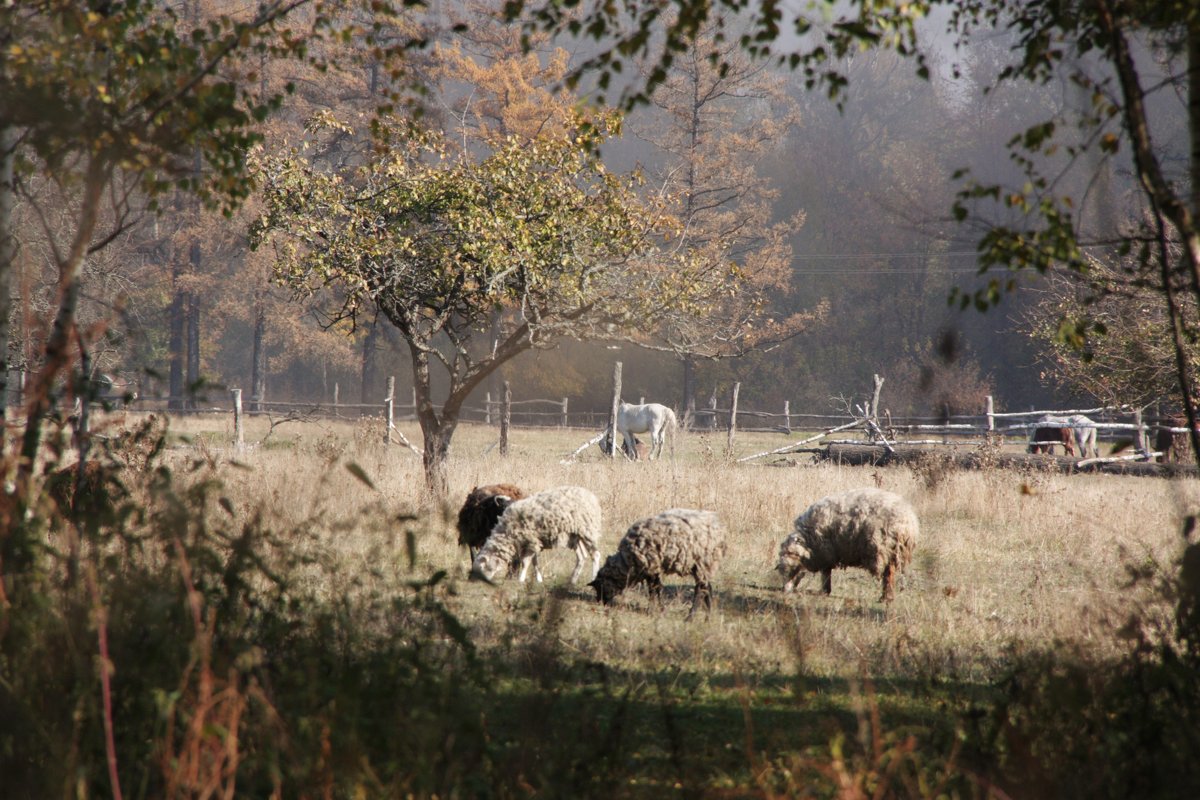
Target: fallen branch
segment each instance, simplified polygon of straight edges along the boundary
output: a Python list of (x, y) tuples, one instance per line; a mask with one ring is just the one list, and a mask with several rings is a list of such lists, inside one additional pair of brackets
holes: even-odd
[(560, 460), (559, 464), (568, 464), (574, 462), (579, 454), (589, 447), (600, 442), (608, 432), (606, 429), (579, 447), (573, 452), (566, 457)]
[(739, 458), (736, 463), (739, 463), (771, 455), (787, 453), (799, 449), (805, 445), (823, 438), (831, 434), (859, 426), (863, 424), (863, 420), (855, 420), (855, 421), (830, 429), (801, 441), (784, 446), (773, 450)]
[(1101, 464), (1123, 462), (1149, 462), (1153, 459), (1162, 456), (1163, 452), (1155, 452), (1145, 453), (1137, 453), (1120, 456), (1098, 457), (1078, 461), (1076, 466), (1080, 468), (1095, 464)]
[(388, 433), (388, 442), (390, 443), (393, 431), (398, 438), (400, 443), (408, 448), (417, 455), (423, 457), (423, 451), (412, 444), (398, 428), (393, 424), (389, 424)]

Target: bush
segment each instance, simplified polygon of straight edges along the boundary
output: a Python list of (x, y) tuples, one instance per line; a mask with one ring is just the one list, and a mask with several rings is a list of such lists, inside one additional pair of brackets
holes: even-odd
[(1166, 570), (1154, 564), (1130, 569), (1130, 587), (1152, 580), (1158, 596), (1175, 608), (1174, 619), (1164, 626), (1150, 609), (1133, 619), (1121, 630), (1130, 647), (1118, 661), (1102, 660), (1075, 650), (1021, 654), (1000, 684), (1004, 698), (977, 719), (973, 738), (983, 762), (992, 764), (999, 780), (1013, 796), (1069, 798), (1164, 798), (1200, 796), (1200, 572), (1200, 544), (1188, 541), (1196, 521), (1190, 518), (1185, 529), (1185, 548), (1176, 568)]

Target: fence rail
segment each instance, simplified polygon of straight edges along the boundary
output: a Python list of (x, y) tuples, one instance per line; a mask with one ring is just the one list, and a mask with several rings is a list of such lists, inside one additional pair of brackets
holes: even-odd
[[(893, 417), (887, 411), (880, 420), (877, 410), (882, 379), (877, 376), (874, 398), (856, 409), (858, 413), (793, 413), (787, 400), (780, 411), (739, 408), (737, 394), (741, 384), (735, 384), (726, 407), (719, 406), (716, 396), (710, 398), (707, 407), (694, 409), (680, 422), (693, 431), (728, 432), (731, 452), (736, 431), (778, 433), (790, 436), (795, 432), (826, 430), (815, 438), (826, 438), (829, 433), (861, 427), (859, 442), (882, 441), (898, 445), (932, 445), (980, 443), (1002, 436), (1028, 435), (1042, 417), (1064, 418), (1073, 415), (1089, 416), (1101, 440), (1132, 439), (1136, 451), (1149, 456), (1148, 435), (1153, 429), (1186, 434), (1187, 428), (1165, 426), (1166, 418), (1144, 419), (1141, 409), (1111, 406), (1064, 410), (996, 411), (991, 396), (980, 413)], [(219, 401), (209, 399), (191, 400), (187, 409), (171, 408), (181, 404), (178, 398), (138, 396), (126, 404), (131, 409), (192, 414), (234, 414), (235, 443), (242, 443), (245, 418), (341, 419), (382, 418), (383, 435), (388, 442), (396, 440), (418, 452), (395, 427), (395, 422), (416, 420), (417, 400), (415, 391), (402, 403), (395, 393), (395, 378), (388, 379), (388, 395), (378, 403), (339, 403), (336, 385), (332, 403), (268, 401), (254, 398), (245, 401), (237, 388)], [(506, 451), (508, 427), (547, 427), (603, 430), (610, 424), (608, 410), (571, 410), (569, 398), (512, 400), (508, 383), (499, 399), (487, 393), (481, 405), (463, 407), (461, 421), (494, 425), (501, 429), (501, 450)], [(1070, 423), (1056, 421), (1056, 426), (1073, 427)], [(787, 451), (787, 446), (768, 453)], [(872, 424), (854, 425), (869, 419)], [(841, 444), (855, 440), (837, 439)], [(941, 435), (941, 440), (928, 438)]]

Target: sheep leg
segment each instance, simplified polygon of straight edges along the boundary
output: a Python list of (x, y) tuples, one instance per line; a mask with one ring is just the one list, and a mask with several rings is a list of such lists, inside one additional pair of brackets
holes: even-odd
[(703, 601), (706, 611), (706, 616), (711, 614), (712, 606), (712, 593), (710, 584), (697, 580), (694, 593), (692, 605), (686, 620), (691, 620), (700, 602)]
[(656, 602), (660, 610), (664, 609), (664, 604), (662, 596), (663, 584), (660, 577), (648, 577), (646, 580), (648, 593), (652, 601)]
[(826, 595), (830, 595), (832, 591), (832, 569), (827, 569), (822, 571), (822, 590)]
[(895, 573), (894, 566), (889, 563), (884, 569), (882, 577), (882, 591), (881, 602), (890, 602), (894, 596), (894, 585)]
[(535, 552), (532, 557), (532, 563), (534, 568), (536, 580), (539, 584), (543, 583), (543, 575), (540, 569), (539, 557), (537, 552)]
[[(523, 584), (528, 576), (528, 572), (530, 565), (536, 557), (535, 555), (522, 555), (520, 559), (520, 570), (518, 576), (518, 581)], [(540, 579), (540, 572), (539, 574), (539, 581)]]
[(572, 585), (576, 584), (579, 577), (582, 572), (584, 567), (587, 549), (582, 540), (577, 540), (574, 546), (574, 550), (576, 555), (576, 564), (569, 581)]

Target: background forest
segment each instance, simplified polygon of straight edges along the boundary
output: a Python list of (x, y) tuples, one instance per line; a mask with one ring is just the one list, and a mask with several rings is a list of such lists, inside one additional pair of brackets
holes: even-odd
[[(603, 162), (617, 173), (641, 169), (646, 194), (671, 195), (675, 213), (697, 241), (720, 241), (745, 278), (737, 291), (755, 296), (754, 323), (763, 333), (732, 348), (668, 348), (574, 341), (524, 353), (492, 373), (477, 395), (513, 378), (514, 399), (569, 397), (576, 410), (604, 407), (613, 359), (625, 362), (624, 394), (684, 406), (741, 382), (744, 405), (771, 409), (790, 399), (794, 411), (827, 411), (833, 398), (862, 391), (877, 371), (889, 379), (885, 401), (895, 413), (977, 412), (988, 393), (1003, 407), (1018, 408), (1105, 396), (1073, 372), (1054, 369), (1053, 324), (1061, 309), (1036, 291), (1010, 295), (988, 313), (964, 312), (947, 302), (954, 288), (969, 295), (977, 286), (976, 230), (950, 220), (958, 168), (997, 182), (1021, 183), (1020, 165), (998, 155), (1012, 136), (1078, 99), (1055, 83), (1007, 85), (986, 94), (974, 75), (994, 76), (1009, 50), (1000, 38), (984, 39), (936, 64), (938, 49), (927, 81), (893, 51), (875, 50), (853, 55), (838, 64), (850, 81), (839, 106), (804, 87), (802, 75), (749, 59), (730, 44), (723, 59), (741, 59), (722, 73), (710, 63), (703, 38), (677, 61), (651, 101), (628, 112), (620, 134), (603, 143)], [(181, 193), (162, 198), (169, 214), (144, 214), (85, 261), (80, 322), (94, 326), (93, 370), (139, 381), (142, 396), (171, 396), (180, 408), (189, 387), (205, 383), (241, 388), (253, 400), (329, 401), (337, 383), (343, 402), (377, 402), (393, 374), (403, 394), (411, 383), (411, 356), (392, 325), (368, 315), (339, 321), (331, 295), (303, 296), (273, 281), (274, 250), (251, 250), (248, 230), (262, 209), (255, 198), (228, 217)], [(411, 24), (433, 43), (406, 53), (401, 67), (349, 41), (319, 69), (304, 61), (262, 58), (253, 71), (263, 97), (291, 86), (280, 112), (263, 121), (261, 153), (270, 155), (313, 137), (305, 126), (317, 115), (333, 114), (343, 127), (316, 142), (314, 157), (331, 166), (353, 167), (371, 150), (370, 115), (382, 105), (469, 145), (483, 135), (532, 136), (547, 119), (547, 108), (588, 102), (588, 87), (567, 94), (562, 78), (588, 54), (588, 45), (570, 41), (538, 41), (532, 53), (522, 53), (518, 33), (481, 4), (448, 4)], [(14, 215), (21, 245), (15, 263), (10, 366), (35, 371), (54, 306), (57, 282), (51, 245), (75, 208), (53, 182), (30, 175)], [(1131, 175), (1106, 163), (1090, 196), (1111, 221), (1130, 190)], [(224, 2), (183, 3), (183, 17), (196, 23), (227, 10)]]

